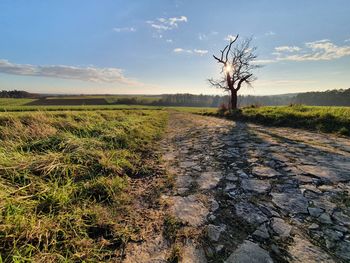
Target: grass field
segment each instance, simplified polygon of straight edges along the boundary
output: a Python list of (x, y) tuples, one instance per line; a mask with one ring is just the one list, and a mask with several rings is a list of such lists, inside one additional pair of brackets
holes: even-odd
[(31, 102), (35, 100), (36, 99), (22, 99), (6, 98), (0, 98), (0, 106), (1, 108), (5, 106), (19, 106), (24, 105)]
[(191, 112), (206, 115), (226, 117), (231, 119), (252, 122), (270, 126), (277, 126), (298, 128), (338, 134), (350, 136), (350, 107), (335, 107), (313, 106), (293, 105), (291, 106), (276, 106), (254, 107), (247, 107), (243, 108), (239, 111), (233, 113), (227, 112), (229, 111), (224, 112), (216, 110), (214, 113), (212, 109), (202, 109), (198, 111), (195, 109)]
[(167, 118), (167, 112), (156, 110), (97, 110), (92, 111), (4, 112), (0, 114), (0, 262), (96, 262), (107, 261), (120, 255), (126, 242), (131, 239), (137, 239), (140, 231), (136, 223), (142, 221), (130, 205), (134, 197), (130, 187), (130, 181), (154, 174), (154, 163), (158, 161), (154, 151), (156, 142), (162, 136)]

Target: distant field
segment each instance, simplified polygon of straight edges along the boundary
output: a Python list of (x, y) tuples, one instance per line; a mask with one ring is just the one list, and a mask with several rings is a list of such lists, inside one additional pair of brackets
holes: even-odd
[(158, 100), (162, 97), (152, 96), (143, 96), (121, 95), (115, 95), (111, 96), (97, 95), (96, 96), (90, 95), (84, 96), (55, 96), (36, 99), (14, 99), (0, 98), (0, 110), (8, 106), (73, 106), (96, 105), (142, 105), (147, 106)]
[(17, 106), (24, 105), (31, 102), (35, 100), (36, 99), (22, 99), (6, 98), (0, 98), (0, 107), (7, 106)]
[(350, 107), (337, 107), (315, 106), (308, 106), (297, 105), (293, 106), (276, 106), (254, 107), (250, 107), (242, 108), (241, 111), (233, 114), (220, 112), (214, 112), (210, 109), (203, 109), (197, 113), (194, 108), (194, 113), (216, 116), (223, 116), (234, 119), (253, 122), (265, 125), (276, 126), (282, 126), (320, 131), (324, 132), (337, 133), (344, 135), (350, 135)]
[(117, 110), (130, 109), (128, 110), (138, 109), (142, 110), (143, 109), (160, 109), (164, 107), (153, 106), (133, 105), (64, 105), (58, 106), (38, 105), (34, 105), (30, 106), (26, 105), (21, 105), (19, 106), (0, 106), (0, 112), (14, 112), (37, 111), (83, 111), (106, 110)]
[(155, 142), (159, 140), (164, 130), (167, 119), (167, 111), (139, 110), (116, 110), (33, 112), (0, 112), (0, 262), (102, 262), (119, 256), (126, 242), (132, 238), (141, 239), (139, 225), (143, 219), (130, 205), (133, 199), (130, 184), (131, 178), (153, 175), (157, 158), (154, 154)]

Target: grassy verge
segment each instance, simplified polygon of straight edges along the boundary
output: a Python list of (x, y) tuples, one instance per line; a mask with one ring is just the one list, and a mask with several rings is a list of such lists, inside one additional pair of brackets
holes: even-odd
[(343, 135), (350, 136), (350, 107), (335, 107), (313, 106), (294, 105), (292, 106), (275, 106), (253, 107), (245, 107), (238, 111), (234, 112), (215, 110), (208, 108), (197, 109), (193, 108), (189, 110), (183, 109), (186, 111), (193, 113), (212, 116), (224, 117), (237, 120), (252, 122), (269, 126), (288, 127), (305, 129), (330, 133), (337, 133)]
[(154, 160), (158, 158), (154, 153), (155, 143), (163, 133), (167, 117), (166, 111), (146, 110), (129, 110), (107, 111), (26, 112), (10, 112), (0, 113), (0, 262), (94, 262), (107, 261), (122, 255), (125, 244), (131, 239), (136, 239), (140, 231), (133, 223), (138, 220), (130, 217), (137, 215), (130, 205), (135, 197), (130, 190), (133, 178), (143, 178), (154, 173)]

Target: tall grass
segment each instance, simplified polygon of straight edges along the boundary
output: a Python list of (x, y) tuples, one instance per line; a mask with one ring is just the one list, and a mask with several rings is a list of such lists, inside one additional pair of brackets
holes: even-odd
[(133, 199), (128, 192), (130, 177), (139, 177), (152, 174), (152, 169), (146, 161), (155, 157), (153, 152), (155, 143), (161, 136), (165, 126), (167, 115), (166, 111), (140, 110), (98, 111), (26, 112), (0, 113), (0, 262), (91, 262), (106, 261), (121, 254), (126, 241), (139, 232), (128, 223), (130, 201)]

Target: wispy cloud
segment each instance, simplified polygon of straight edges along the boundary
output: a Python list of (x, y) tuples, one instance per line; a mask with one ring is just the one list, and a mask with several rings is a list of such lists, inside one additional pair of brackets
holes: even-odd
[(304, 47), (297, 52), (293, 54), (287, 54), (283, 53), (277, 56), (277, 60), (301, 61), (313, 61), (328, 60), (332, 60), (336, 59), (350, 55), (350, 46), (338, 46), (327, 39), (317, 40), (319, 41), (309, 42), (305, 43)]
[(194, 49), (193, 52), (200, 55), (204, 55), (208, 53), (208, 50)]
[(152, 21), (146, 21), (146, 23), (150, 25), (150, 26), (158, 31), (164, 31), (171, 30), (177, 28), (180, 23), (186, 23), (188, 20), (186, 16), (181, 16), (179, 17), (161, 18), (156, 19), (158, 20)]
[(272, 36), (276, 35), (276, 33), (272, 31), (269, 31), (264, 34), (266, 36)]
[(178, 53), (193, 53), (192, 50), (180, 48), (175, 48), (173, 51), (173, 52)]
[(278, 46), (280, 47), (275, 47), (275, 51), (280, 52), (291, 52), (300, 51), (301, 49), (300, 47), (294, 46)]
[(260, 64), (264, 64), (277, 62), (282, 61), (300, 61), (298, 62), (307, 61), (324, 61), (338, 59), (343, 57), (350, 56), (350, 46), (348, 45), (339, 46), (335, 44), (328, 39), (316, 40), (318, 41), (308, 42), (304, 43), (303, 47), (291, 46), (280, 46), (275, 48), (275, 52), (271, 53), (274, 57), (267, 59), (260, 60), (256, 60), (255, 63)]
[(122, 32), (136, 32), (136, 29), (133, 27), (117, 27), (112, 29), (114, 30), (112, 31), (119, 32), (117, 33)]
[(137, 85), (141, 84), (136, 81), (129, 79), (123, 75), (122, 69), (116, 68), (108, 68), (86, 67), (80, 67), (61, 65), (45, 65), (45, 66), (26, 64), (18, 64), (9, 62), (8, 60), (0, 59), (0, 73), (25, 76), (50, 77), (56, 78), (77, 80), (93, 82), (102, 82), (111, 83), (115, 82), (117, 83), (133, 85)]
[(202, 41), (207, 39), (208, 38), (206, 34), (200, 33), (198, 35), (198, 39)]
[(191, 50), (191, 49), (176, 48), (172, 51), (176, 53), (181, 53), (196, 54), (202, 56), (208, 53), (208, 50), (196, 49)]

